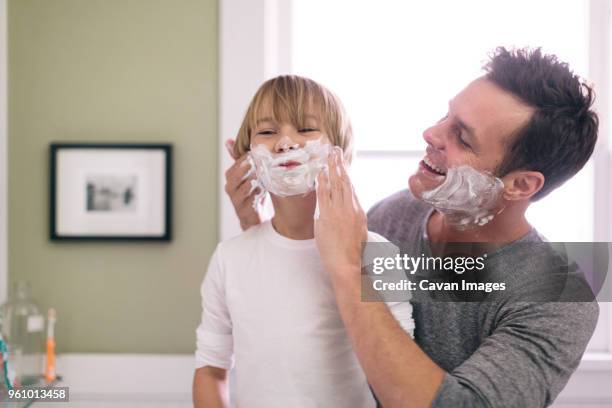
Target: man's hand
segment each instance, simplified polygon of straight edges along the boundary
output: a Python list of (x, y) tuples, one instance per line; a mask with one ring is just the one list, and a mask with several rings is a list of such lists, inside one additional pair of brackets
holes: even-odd
[(225, 190), (230, 198), (240, 222), (241, 228), (245, 230), (254, 225), (261, 223), (260, 215), (253, 207), (253, 201), (255, 196), (259, 193), (260, 189), (258, 188), (251, 192), (251, 181), (255, 179), (255, 173), (246, 178), (244, 177), (249, 171), (251, 166), (246, 160), (247, 156), (236, 157), (233, 152), (234, 140), (229, 139), (225, 144), (229, 153), (236, 161), (225, 173), (226, 182), (225, 186)]
[(359, 203), (347, 173), (342, 151), (339, 147), (334, 147), (328, 158), (329, 177), (325, 172), (321, 172), (318, 177), (317, 194), (319, 209), (319, 218), (315, 220), (315, 239), (323, 264), (331, 275), (332, 281), (344, 274), (359, 275), (361, 268), (362, 244), (367, 238), (367, 218)]

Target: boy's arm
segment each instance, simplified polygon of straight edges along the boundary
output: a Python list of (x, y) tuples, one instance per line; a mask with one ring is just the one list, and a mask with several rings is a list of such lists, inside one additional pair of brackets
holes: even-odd
[(194, 408), (223, 408), (229, 406), (229, 399), (227, 383), (227, 372), (225, 369), (209, 366), (205, 366), (195, 370), (193, 384), (193, 400)]
[(193, 402), (195, 407), (227, 407), (229, 398), (227, 391), (227, 371), (232, 367), (233, 351), (232, 323), (225, 297), (225, 280), (222, 265), (223, 256), (220, 244), (211, 257), (207, 273), (201, 286), (202, 306), (202, 320), (196, 331), (195, 372), (193, 382)]

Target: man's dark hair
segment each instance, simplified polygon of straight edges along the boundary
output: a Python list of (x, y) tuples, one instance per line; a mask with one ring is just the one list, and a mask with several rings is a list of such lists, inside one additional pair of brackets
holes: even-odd
[(543, 54), (540, 48), (508, 50), (502, 46), (494, 51), (485, 67), (486, 78), (534, 109), (534, 113), (528, 122), (511, 137), (506, 154), (496, 173), (501, 177), (515, 170), (539, 171), (545, 176), (545, 182), (541, 190), (532, 197), (533, 202), (541, 198), (573, 176), (583, 167), (590, 157), (596, 144), (598, 128), (598, 115), (591, 109), (594, 99), (593, 89), (570, 70), (567, 64), (559, 61), (556, 56)]

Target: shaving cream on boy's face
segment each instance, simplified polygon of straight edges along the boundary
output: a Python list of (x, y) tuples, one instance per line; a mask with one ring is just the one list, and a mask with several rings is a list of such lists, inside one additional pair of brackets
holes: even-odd
[(449, 168), (443, 183), (432, 189), (421, 192), (421, 199), (446, 215), (450, 223), (461, 228), (465, 228), (470, 225), (482, 226), (490, 221), (503, 210), (502, 194), (504, 187), (502, 180), (488, 173), (481, 172), (467, 165)]
[(330, 144), (322, 138), (305, 142), (304, 148), (298, 145), (290, 146), (288, 151), (277, 153), (272, 153), (264, 145), (250, 146), (249, 159), (258, 179), (253, 181), (252, 190), (257, 187), (279, 196), (284, 197), (307, 194), (315, 189), (315, 180), (320, 171), (327, 167), (327, 160), (330, 150)]

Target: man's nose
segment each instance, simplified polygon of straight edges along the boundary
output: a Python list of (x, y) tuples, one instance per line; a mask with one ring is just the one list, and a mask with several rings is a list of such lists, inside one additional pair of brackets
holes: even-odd
[(282, 153), (297, 149), (300, 147), (299, 143), (294, 142), (288, 135), (284, 134), (279, 138), (274, 147), (274, 151), (277, 153)]
[(423, 137), (427, 144), (439, 150), (443, 150), (445, 141), (443, 135), (443, 127), (441, 123), (432, 126), (427, 129), (423, 132)]

